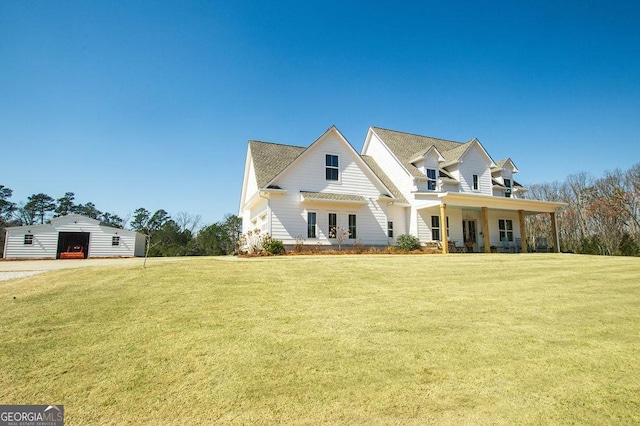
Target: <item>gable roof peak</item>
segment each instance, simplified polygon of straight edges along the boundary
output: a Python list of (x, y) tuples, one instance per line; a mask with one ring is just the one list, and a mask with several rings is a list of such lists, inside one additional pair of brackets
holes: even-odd
[(496, 162), (496, 166), (493, 168), (496, 170), (500, 170), (504, 168), (509, 164), (511, 165), (512, 171), (514, 173), (518, 173), (519, 171), (517, 167), (511, 158), (507, 158), (503, 159)]
[(277, 175), (293, 161), (306, 150), (306, 148), (297, 146), (251, 140), (249, 140), (249, 148), (253, 163), (257, 186), (261, 188), (266, 185)]
[(464, 145), (463, 143), (454, 141), (409, 133), (396, 131), (372, 126), (370, 129), (382, 141), (398, 160), (409, 174), (414, 177), (421, 178), (425, 177), (424, 173), (411, 162), (415, 160), (418, 153), (423, 154), (433, 147), (443, 156), (444, 160), (448, 159), (444, 152), (450, 151)]
[(390, 129), (374, 126), (370, 126), (373, 131), (379, 130), (384, 132), (388, 132), (421, 138), (424, 138), (432, 140), (445, 142), (458, 144), (462, 144), (464, 142), (460, 142), (448, 139), (439, 138), (426, 135), (422, 135), (414, 133), (407, 132)]
[(281, 143), (264, 141), (256, 140), (248, 140), (249, 144), (266, 144), (280, 146), (285, 147), (304, 148), (304, 147), (298, 145), (286, 144)]

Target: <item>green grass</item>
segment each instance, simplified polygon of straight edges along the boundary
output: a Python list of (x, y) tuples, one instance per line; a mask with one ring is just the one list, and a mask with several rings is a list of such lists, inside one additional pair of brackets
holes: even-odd
[(265, 258), (229, 261), (208, 258), (140, 267), (92, 268), (61, 271), (0, 283), (0, 404), (64, 404), (67, 424), (514, 424), (640, 424), (640, 259), (567, 255), (477, 255), (380, 255)]

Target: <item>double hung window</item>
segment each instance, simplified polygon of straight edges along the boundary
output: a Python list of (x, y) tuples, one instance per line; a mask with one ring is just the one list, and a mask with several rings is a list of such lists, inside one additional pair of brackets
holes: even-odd
[[(440, 216), (433, 215), (435, 216), (431, 216), (431, 220), (432, 240), (435, 241), (442, 241), (441, 226)], [(447, 235), (449, 235), (449, 218), (447, 215), (446, 220), (446, 227)]]
[(506, 188), (505, 191), (505, 197), (511, 197), (512, 193), (512, 183), (511, 179), (504, 179), (504, 183)]
[(513, 221), (510, 219), (499, 219), (498, 224), (500, 241), (504, 241), (505, 237), (510, 242), (514, 241), (513, 230)]
[(335, 213), (329, 213), (328, 215), (329, 231), (329, 238), (333, 238), (331, 239), (337, 238), (337, 214)]
[(436, 170), (434, 169), (428, 169), (426, 170), (427, 174), (427, 189), (431, 191), (432, 191), (436, 190), (437, 182), (436, 175), (437, 177)]
[(307, 238), (317, 238), (316, 225), (317, 225), (316, 216), (316, 212), (308, 212), (307, 217)]
[(349, 228), (349, 238), (351, 239), (355, 239), (357, 238), (356, 227), (356, 215), (354, 214), (349, 214), (348, 218)]
[(441, 240), (440, 223), (440, 216), (434, 216), (431, 216), (431, 228), (432, 240), (435, 241), (439, 241)]
[(339, 158), (337, 155), (333, 155), (327, 154), (325, 158), (326, 172), (326, 180), (331, 181), (339, 181)]

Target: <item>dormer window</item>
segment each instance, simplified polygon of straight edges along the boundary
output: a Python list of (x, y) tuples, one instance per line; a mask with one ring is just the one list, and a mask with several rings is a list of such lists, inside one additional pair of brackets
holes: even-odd
[(326, 180), (331, 181), (339, 181), (339, 158), (337, 155), (333, 155), (327, 154), (326, 157)]
[(437, 174), (435, 169), (426, 169), (427, 181), (427, 189), (431, 191), (432, 191), (436, 190), (436, 186), (437, 182), (436, 178)]
[(504, 179), (504, 183), (506, 188), (505, 191), (505, 197), (511, 197), (512, 195), (512, 183), (511, 179)]

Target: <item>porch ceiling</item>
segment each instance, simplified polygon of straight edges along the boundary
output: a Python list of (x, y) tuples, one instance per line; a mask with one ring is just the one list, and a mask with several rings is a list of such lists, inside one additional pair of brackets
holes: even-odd
[(469, 209), (486, 207), (490, 209), (508, 210), (515, 211), (523, 210), (527, 214), (552, 213), (566, 206), (566, 203), (544, 201), (491, 196), (475, 194), (461, 193), (447, 193), (437, 194), (441, 201), (449, 206), (459, 207)]

